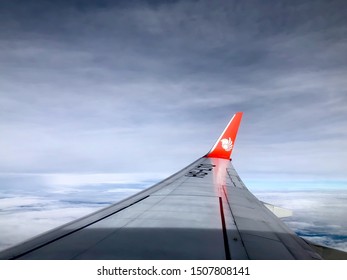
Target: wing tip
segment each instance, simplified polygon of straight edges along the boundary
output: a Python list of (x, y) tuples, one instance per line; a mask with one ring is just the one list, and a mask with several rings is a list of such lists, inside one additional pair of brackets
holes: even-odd
[(243, 114), (243, 112), (238, 112), (233, 115), (233, 116), (216, 142), (212, 148), (205, 156), (206, 157), (211, 158), (215, 158), (230, 159), (234, 146), (238, 130)]

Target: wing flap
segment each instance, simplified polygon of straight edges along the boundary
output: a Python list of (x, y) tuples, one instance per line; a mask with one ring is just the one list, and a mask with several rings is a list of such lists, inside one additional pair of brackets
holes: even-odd
[(279, 218), (291, 217), (293, 215), (293, 211), (289, 209), (284, 208), (277, 206), (264, 202), (263, 201), (264, 206), (277, 216)]

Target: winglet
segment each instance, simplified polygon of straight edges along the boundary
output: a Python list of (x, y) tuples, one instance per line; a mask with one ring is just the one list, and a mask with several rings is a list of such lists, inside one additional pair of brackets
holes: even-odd
[(213, 147), (206, 156), (206, 157), (213, 158), (217, 158), (230, 159), (236, 138), (238, 130), (241, 120), (243, 113), (241, 112), (237, 112), (232, 118)]

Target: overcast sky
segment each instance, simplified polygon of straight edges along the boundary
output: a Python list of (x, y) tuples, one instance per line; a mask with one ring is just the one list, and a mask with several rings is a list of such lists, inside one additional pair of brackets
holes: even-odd
[(278, 1), (188, 1), (84, 1), (2, 0), (0, 4), (0, 176), (2, 194), (15, 198), (12, 178), (24, 185), (41, 187), (46, 186), (64, 188), (89, 184), (157, 181), (182, 168), (208, 151), (235, 112), (243, 110), (244, 114), (233, 154), (233, 163), (242, 178), (250, 189), (300, 189), (304, 188), (347, 189), (347, 1)]
[(1, 1), (0, 34), (0, 148), (0, 172), (5, 173), (63, 173), (172, 172), (207, 152), (233, 114), (238, 111), (245, 111), (234, 153), (234, 163), (239, 171), (251, 179), (266, 173), (270, 177), (288, 175), (292, 178), (331, 180), (347, 180), (347, 78), (347, 5), (344, 1), (230, 1), (151, 1)]

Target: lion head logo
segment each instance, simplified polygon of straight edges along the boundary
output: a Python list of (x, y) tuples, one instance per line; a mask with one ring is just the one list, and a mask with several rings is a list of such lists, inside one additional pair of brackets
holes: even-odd
[(226, 151), (231, 151), (233, 147), (233, 143), (230, 137), (227, 139), (222, 139), (221, 142), (222, 144), (222, 148)]

